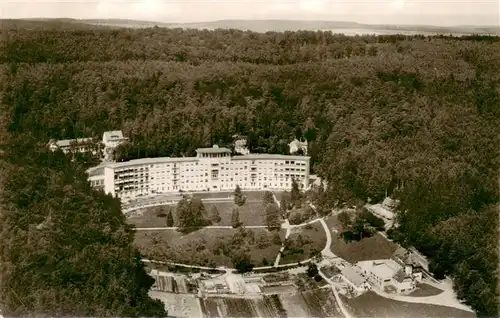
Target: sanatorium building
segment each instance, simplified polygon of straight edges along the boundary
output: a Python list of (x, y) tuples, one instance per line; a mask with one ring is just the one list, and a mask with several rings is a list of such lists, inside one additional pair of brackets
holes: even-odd
[(292, 185), (292, 180), (295, 180), (301, 189), (307, 189), (309, 185), (310, 156), (302, 156), (271, 154), (251, 154), (231, 156), (231, 149), (215, 146), (211, 148), (197, 148), (195, 157), (180, 157), (144, 158), (124, 162), (106, 163), (88, 170), (89, 180), (92, 186), (101, 189), (125, 202), (136, 197), (175, 192), (232, 191), (238, 184), (242, 190), (290, 190)]

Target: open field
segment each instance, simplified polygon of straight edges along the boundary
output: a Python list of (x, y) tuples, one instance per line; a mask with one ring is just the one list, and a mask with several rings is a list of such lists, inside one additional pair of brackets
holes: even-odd
[(201, 299), (201, 307), (205, 316), (210, 318), (215, 317), (278, 317), (282, 311), (282, 305), (279, 298), (275, 295), (265, 296), (261, 298), (232, 298), (212, 297)]
[[(248, 252), (253, 262), (256, 266), (261, 266), (264, 258), (270, 261), (274, 260), (279, 251), (281, 245), (273, 244), (272, 239), (273, 233), (263, 229), (246, 229), (252, 236), (247, 236), (234, 242), (234, 235), (240, 233), (240, 229), (202, 229), (184, 235), (174, 230), (144, 231), (136, 232), (135, 237), (135, 243), (143, 255), (150, 258), (161, 261), (168, 261), (192, 265), (207, 266), (222, 266), (233, 267), (230, 257), (216, 251), (221, 244), (227, 246), (232, 250), (231, 246), (235, 246)], [(257, 246), (258, 240), (267, 236), (269, 244), (267, 247), (260, 249)], [(250, 238), (254, 235), (254, 239)]]
[(471, 318), (476, 317), (474, 313), (449, 307), (435, 305), (403, 302), (389, 299), (379, 296), (373, 292), (368, 292), (354, 299), (348, 299), (342, 296), (341, 296), (344, 303), (348, 309), (354, 316), (358, 317), (395, 318), (393, 317), (403, 318), (426, 317), (438, 317), (442, 318), (447, 317), (460, 318), (464, 317)]
[(416, 297), (421, 297), (434, 296), (442, 293), (444, 291), (440, 289), (435, 287), (428, 284), (422, 283), (423, 284), (418, 284), (416, 290), (412, 292), (409, 296)]
[(305, 260), (310, 258), (313, 251), (320, 252), (325, 247), (326, 241), (326, 235), (322, 226), (320, 222), (315, 222), (309, 226), (303, 226), (296, 228), (292, 229), (289, 237), (289, 241), (296, 242), (300, 234), (304, 243), (304, 244), (296, 243), (291, 245), (295, 248), (299, 248), (303, 250), (303, 253), (297, 253), (289, 254), (290, 250), (286, 248), (282, 257), (279, 264), (284, 264), (293, 263)]
[(149, 294), (152, 298), (159, 299), (164, 303), (170, 317), (177, 317), (194, 318), (203, 317), (198, 302), (200, 301), (192, 295), (180, 294), (158, 292), (154, 291), (150, 291)]
[(331, 251), (336, 255), (351, 263), (355, 263), (359, 261), (383, 259), (389, 259), (397, 249), (397, 245), (389, 241), (380, 234), (375, 234), (374, 236), (357, 241), (346, 243), (337, 233), (332, 233), (332, 238)]

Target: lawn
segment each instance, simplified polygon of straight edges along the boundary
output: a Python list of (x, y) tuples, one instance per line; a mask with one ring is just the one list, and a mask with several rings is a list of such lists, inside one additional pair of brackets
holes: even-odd
[(332, 238), (331, 251), (336, 255), (351, 263), (368, 260), (389, 259), (397, 249), (397, 245), (387, 240), (386, 238), (379, 234), (375, 234), (374, 236), (357, 241), (346, 243), (337, 233), (332, 233)]
[[(158, 216), (158, 212), (160, 211), (160, 207), (151, 207), (137, 210), (137, 215), (127, 218), (127, 223), (134, 225), (138, 228), (159, 227), (167, 227), (166, 219), (167, 220), (166, 216)], [(174, 204), (171, 206), (161, 206), (167, 212), (171, 210), (175, 220), (175, 212), (176, 208)]]
[(193, 197), (201, 198), (202, 200), (205, 199), (212, 199), (216, 198), (225, 199), (232, 198), (233, 194), (233, 192), (202, 192), (198, 193), (193, 193)]
[(416, 288), (409, 296), (416, 297), (423, 297), (434, 296), (442, 293), (444, 291), (440, 289), (435, 287), (428, 284), (422, 283), (423, 284), (418, 284)]
[[(272, 242), (273, 232), (269, 232), (264, 229), (246, 229), (247, 233), (251, 233), (236, 241), (234, 235), (239, 233), (240, 229), (202, 229), (184, 235), (174, 230), (144, 231), (135, 232), (135, 244), (145, 257), (160, 261), (168, 261), (190, 265), (211, 266), (222, 266), (233, 267), (230, 257), (216, 251), (221, 245), (228, 246), (230, 251), (234, 250), (233, 246), (246, 251), (250, 255), (252, 262), (257, 266), (263, 266), (264, 259), (272, 263), (276, 257), (281, 246)], [(259, 249), (258, 244), (261, 238), (267, 238), (268, 245)]]
[[(242, 207), (238, 207), (239, 215), (239, 219), (243, 226), (266, 226), (266, 217), (263, 205), (261, 202), (247, 202)], [(211, 212), (214, 206), (216, 207), (218, 211), (221, 218), (221, 222), (212, 225), (231, 225), (231, 221), (234, 204), (231, 202), (221, 202), (219, 203), (204, 203), (209, 216), (211, 215)]]
[[(139, 228), (150, 227), (166, 227), (167, 225), (165, 216), (158, 216), (158, 212), (162, 209), (166, 212), (171, 211), (175, 221), (176, 219), (176, 208), (175, 204), (170, 206), (152, 207), (138, 210), (136, 215), (128, 218), (127, 222), (134, 225)], [(238, 207), (239, 213), (239, 218), (243, 225), (249, 225), (253, 226), (257, 225), (266, 226), (266, 219), (263, 204), (259, 201), (248, 201), (243, 206)], [(211, 225), (230, 226), (231, 224), (232, 211), (234, 206), (233, 201), (215, 202), (203, 202), (205, 207), (207, 217), (211, 216), (214, 205), (218, 211), (222, 221)]]
[(296, 242), (300, 234), (303, 241), (308, 242), (304, 244), (293, 244), (294, 249), (303, 249), (303, 253), (291, 253), (290, 249), (286, 248), (282, 257), (281, 256), (280, 264), (284, 264), (293, 263), (306, 260), (311, 257), (311, 252), (315, 251), (320, 252), (325, 247), (326, 243), (326, 235), (322, 226), (320, 222), (316, 222), (308, 226), (303, 226), (296, 228), (292, 229), (289, 237), (289, 241)]
[(447, 317), (453, 318), (464, 317), (471, 318), (476, 317), (474, 313), (450, 307), (435, 305), (403, 302), (389, 299), (379, 296), (373, 292), (368, 292), (356, 298), (351, 299), (341, 296), (344, 303), (350, 312), (357, 317), (371, 317), (382, 318), (386, 317), (391, 318), (396, 317), (400, 318), (427, 317), (438, 317), (442, 318)]
[(338, 231), (340, 231), (342, 227), (340, 221), (339, 222), (336, 215), (330, 215), (332, 216), (328, 216), (325, 220), (326, 223), (331, 232), (334, 229)]

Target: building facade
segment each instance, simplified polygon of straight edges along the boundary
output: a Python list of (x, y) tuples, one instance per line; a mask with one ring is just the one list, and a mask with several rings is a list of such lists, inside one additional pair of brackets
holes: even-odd
[(408, 293), (414, 290), (416, 286), (416, 282), (412, 276), (408, 268), (402, 266), (392, 259), (385, 259), (387, 260), (365, 261), (358, 262), (357, 265), (368, 279), (371, 284), (381, 290), (384, 290), (388, 287), (392, 288), (398, 293)]
[(252, 154), (237, 156), (231, 156), (231, 150), (214, 145), (212, 148), (200, 148), (196, 150), (196, 157), (162, 158), (147, 158), (103, 165), (103, 174), (98, 174), (97, 167), (87, 170), (94, 175), (89, 180), (93, 186), (102, 186), (105, 192), (126, 201), (136, 197), (166, 193), (178, 192), (233, 191), (238, 184), (244, 190), (290, 190), (292, 185), (292, 180), (296, 181), (300, 189), (308, 189), (309, 183), (310, 157), (302, 156), (292, 156), (272, 154)]
[(50, 140), (47, 145), (49, 149), (53, 152), (59, 149), (63, 151), (64, 154), (73, 153), (82, 153), (91, 152), (94, 156), (100, 151), (100, 147), (98, 142), (97, 142), (92, 138), (80, 138), (76, 139), (56, 140)]
[(102, 141), (92, 138), (84, 138), (60, 140), (50, 140), (47, 145), (49, 149), (54, 152), (59, 149), (63, 151), (65, 154), (72, 153), (83, 153), (90, 152), (94, 155), (99, 155), (104, 157), (106, 161), (112, 160), (113, 151), (120, 145), (128, 141), (129, 139), (123, 136), (121, 129), (116, 131), (108, 131), (103, 133)]

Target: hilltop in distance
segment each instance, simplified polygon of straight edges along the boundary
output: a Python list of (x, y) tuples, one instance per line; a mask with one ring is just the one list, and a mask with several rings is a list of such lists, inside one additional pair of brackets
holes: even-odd
[[(72, 19), (49, 19), (54, 22), (58, 21), (114, 27), (139, 28), (158, 27), (193, 29), (206, 29), (210, 30), (219, 29), (232, 29), (247, 30), (257, 32), (264, 32), (273, 31), (278, 32), (303, 30), (314, 31), (331, 31), (334, 33), (343, 33), (347, 35), (375, 34), (379, 35), (386, 34), (421, 34), (425, 35), (442, 34), (462, 35), (479, 34), (495, 35), (500, 34), (500, 28), (497, 26), (484, 26), (472, 25), (450, 26), (416, 25), (389, 25), (363, 24), (355, 22), (345, 21), (299, 20), (281, 20), (277, 19), (259, 20), (223, 20), (204, 22), (180, 23), (170, 23), (121, 19), (88, 19), (84, 20)], [(48, 19), (31, 19), (32, 22), (37, 21), (50, 20)]]

